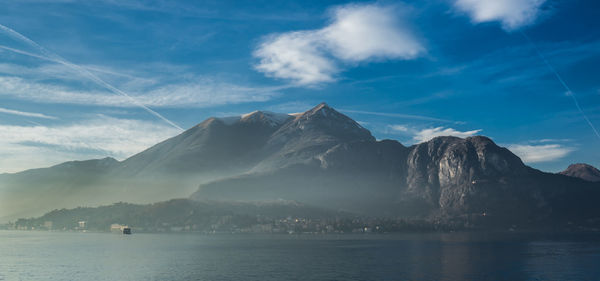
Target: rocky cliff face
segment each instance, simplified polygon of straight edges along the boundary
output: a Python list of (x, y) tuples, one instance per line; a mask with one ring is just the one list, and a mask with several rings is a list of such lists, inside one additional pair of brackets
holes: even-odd
[(527, 175), (527, 169), (520, 159), (509, 151), (494, 144), (488, 137), (472, 137), (465, 139), (453, 137), (439, 137), (412, 147), (407, 159), (407, 169), (406, 188), (405, 192), (407, 200), (419, 200), (430, 207), (448, 211), (463, 212), (483, 211), (484, 207), (476, 208), (477, 198), (481, 199), (490, 195), (484, 186), (497, 185), (502, 185), (509, 182), (511, 178)]

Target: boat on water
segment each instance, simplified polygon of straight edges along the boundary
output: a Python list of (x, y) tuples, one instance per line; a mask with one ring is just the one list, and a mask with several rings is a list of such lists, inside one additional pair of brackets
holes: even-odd
[(113, 233), (122, 234), (126, 234), (128, 235), (132, 233), (130, 227), (126, 225), (116, 224), (112, 224), (110, 228), (110, 231)]

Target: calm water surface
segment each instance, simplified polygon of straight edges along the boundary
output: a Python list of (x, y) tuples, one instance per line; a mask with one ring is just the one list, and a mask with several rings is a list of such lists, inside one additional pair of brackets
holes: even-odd
[(445, 234), (350, 235), (215, 235), (211, 236), (188, 234), (135, 234), (128, 236), (114, 234), (33, 232), (0, 231), (0, 280), (376, 280), (600, 280), (600, 239), (598, 235), (558, 236), (504, 235), (459, 233)]

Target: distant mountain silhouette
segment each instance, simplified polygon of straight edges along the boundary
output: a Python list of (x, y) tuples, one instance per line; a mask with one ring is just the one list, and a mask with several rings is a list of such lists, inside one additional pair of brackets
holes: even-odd
[(572, 164), (565, 170), (559, 173), (560, 174), (578, 178), (588, 181), (593, 182), (600, 182), (600, 170), (590, 165), (586, 164), (579, 163), (577, 164)]
[(560, 174), (545, 173), (526, 166), (518, 157), (505, 148), (500, 147), (488, 138), (480, 136), (463, 139), (454, 137), (438, 137), (426, 142), (407, 147), (394, 140), (377, 141), (370, 132), (348, 117), (323, 103), (306, 112), (292, 115), (258, 111), (238, 117), (210, 118), (179, 135), (162, 142), (121, 162), (110, 158), (66, 163), (48, 168), (31, 170), (15, 174), (0, 175), (0, 211), (4, 219), (35, 215), (57, 208), (105, 204), (122, 201), (140, 203), (147, 203), (182, 197), (204, 200), (226, 200), (259, 201), (280, 199), (297, 201), (318, 207), (376, 216), (409, 217), (465, 218), (465, 222), (481, 220), (523, 225), (542, 224), (583, 223), (600, 217), (600, 208), (595, 206), (600, 194), (600, 184)]

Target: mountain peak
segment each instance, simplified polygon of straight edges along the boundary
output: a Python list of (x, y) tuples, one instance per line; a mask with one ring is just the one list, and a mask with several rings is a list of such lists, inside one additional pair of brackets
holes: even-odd
[(314, 107), (313, 110), (328, 109), (332, 109), (327, 103), (323, 102), (321, 102), (321, 103)]
[(320, 103), (320, 104), (309, 110), (299, 115), (291, 122), (286, 125), (285, 130), (296, 130), (306, 132), (322, 132), (320, 134), (332, 136), (341, 140), (374, 140), (374, 138), (369, 131), (364, 128), (351, 118), (337, 111), (325, 103)]
[(324, 102), (322, 102), (313, 108), (307, 111), (303, 114), (301, 115), (313, 115), (320, 114), (326, 117), (331, 114), (341, 114), (334, 109), (332, 108)]
[(587, 181), (596, 182), (600, 182), (600, 170), (588, 164), (580, 163), (575, 163), (577, 164), (572, 164), (565, 170), (559, 173), (560, 174), (573, 177), (579, 178)]

